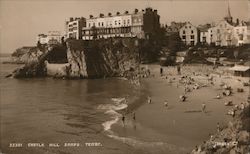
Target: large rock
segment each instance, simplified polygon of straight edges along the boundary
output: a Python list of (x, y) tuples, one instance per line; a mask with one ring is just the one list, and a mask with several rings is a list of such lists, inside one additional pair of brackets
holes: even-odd
[(117, 38), (113, 39), (110, 39), (94, 41), (72, 40), (67, 40), (67, 51), (68, 61), (70, 65), (70, 77), (89, 78), (107, 77), (110, 76), (112, 77), (117, 76), (122, 76), (126, 77), (131, 76), (131, 71), (135, 74), (139, 67), (139, 51), (136, 45), (136, 39), (126, 38)]
[(38, 62), (38, 59), (44, 52), (39, 49), (40, 48), (34, 47), (24, 47), (20, 48), (16, 49), (16, 50), (11, 56), (12, 62), (15, 63), (25, 63), (23, 64), (29, 63)]

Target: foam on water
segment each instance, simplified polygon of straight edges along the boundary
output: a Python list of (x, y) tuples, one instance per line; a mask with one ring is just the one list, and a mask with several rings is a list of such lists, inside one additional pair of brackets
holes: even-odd
[(118, 122), (120, 117), (121, 117), (123, 116), (119, 113), (115, 111), (117, 111), (127, 108), (128, 106), (129, 105), (125, 104), (125, 98), (111, 98), (112, 102), (112, 104), (102, 104), (97, 107), (97, 109), (103, 110), (107, 110), (105, 112), (105, 114), (107, 114), (111, 116), (111, 120), (107, 121), (103, 123), (102, 124), (104, 128), (104, 131), (108, 131), (111, 132), (111, 130), (110, 130), (112, 125)]

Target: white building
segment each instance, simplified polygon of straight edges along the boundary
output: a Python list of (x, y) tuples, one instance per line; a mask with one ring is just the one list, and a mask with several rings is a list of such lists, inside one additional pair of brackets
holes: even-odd
[(37, 43), (39, 40), (40, 44), (56, 44), (61, 43), (61, 36), (62, 38), (61, 33), (60, 31), (48, 31), (48, 33), (46, 34), (38, 34), (37, 39)]
[(189, 22), (187, 22), (184, 26), (183, 25), (181, 29), (180, 27), (179, 34), (179, 35), (184, 44), (187, 45), (193, 46), (197, 44), (199, 40), (198, 33), (198, 29)]
[(208, 29), (208, 44), (215, 44), (217, 46), (229, 46), (233, 45), (233, 32), (234, 26), (228, 23), (228, 21), (224, 20), (222, 20), (216, 24), (217, 25)]
[(240, 46), (244, 44), (250, 44), (250, 26), (245, 23), (242, 22), (242, 23), (237, 26), (236, 25), (233, 29), (233, 44), (236, 46)]

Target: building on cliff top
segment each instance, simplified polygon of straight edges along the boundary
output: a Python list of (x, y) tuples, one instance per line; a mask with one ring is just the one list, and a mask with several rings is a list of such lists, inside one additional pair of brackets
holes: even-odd
[(131, 37), (144, 38), (148, 38), (152, 35), (153, 35), (159, 30), (160, 26), (159, 20), (160, 16), (158, 15), (157, 10), (153, 10), (152, 8), (147, 8), (144, 10), (140, 11), (136, 8), (133, 13), (128, 13), (130, 12), (126, 11), (122, 14), (118, 11), (115, 16), (110, 13), (106, 16), (104, 14), (100, 14), (99, 17), (93, 17), (91, 14), (89, 18), (90, 19), (86, 19), (86, 27), (82, 27), (82, 39), (84, 40), (88, 40), (104, 38), (117, 37)]
[(65, 26), (66, 32), (66, 38), (82, 39), (82, 28), (86, 26), (86, 19), (83, 17), (78, 17), (76, 18), (70, 17), (69, 21), (66, 21), (66, 28)]
[(62, 36), (60, 31), (48, 31), (48, 33), (46, 34), (38, 34), (37, 38), (37, 42), (40, 42), (40, 44), (56, 44), (61, 43), (61, 38)]

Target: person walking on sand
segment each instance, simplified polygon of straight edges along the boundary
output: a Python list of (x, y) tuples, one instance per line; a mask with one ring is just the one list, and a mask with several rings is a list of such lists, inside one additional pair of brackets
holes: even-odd
[(152, 97), (148, 96), (148, 104), (151, 104), (152, 102), (151, 98)]
[(163, 69), (164, 68), (160, 67), (160, 75), (163, 76)]
[(181, 75), (181, 68), (179, 64), (177, 67), (177, 71), (178, 75)]
[(134, 111), (133, 113), (133, 118), (134, 122), (136, 120), (136, 116)]
[(164, 102), (164, 106), (167, 107), (168, 107), (168, 103), (166, 99)]
[(202, 112), (206, 112), (206, 104), (204, 102), (202, 105)]
[(217, 132), (221, 132), (219, 131), (221, 130), (219, 122), (217, 122)]

